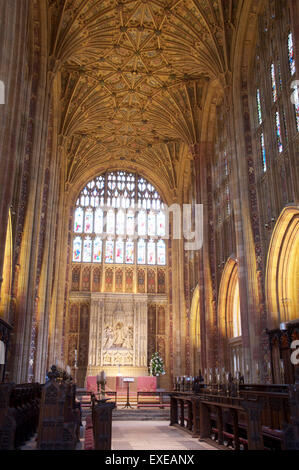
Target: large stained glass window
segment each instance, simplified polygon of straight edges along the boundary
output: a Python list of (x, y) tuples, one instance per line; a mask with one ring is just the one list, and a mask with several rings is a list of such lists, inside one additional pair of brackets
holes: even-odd
[(299, 133), (299, 89), (297, 88), (295, 92), (295, 114), (297, 130)]
[(262, 133), (260, 139), (261, 146), (261, 150), (262, 164), (263, 172), (266, 172), (267, 168), (266, 154), (265, 143), (264, 133)]
[(275, 68), (274, 64), (271, 64), (271, 72), (272, 90), (272, 98), (275, 103), (277, 100), (277, 90), (276, 79)]
[(166, 225), (165, 206), (154, 186), (142, 177), (132, 173), (117, 171), (107, 173), (95, 179), (86, 185), (79, 195), (74, 213), (73, 244), (73, 262), (138, 265), (158, 265), (162, 266), (167, 264), (167, 244), (163, 239), (168, 231)]
[[(294, 51), (293, 36), (291, 32), (290, 32), (288, 36), (288, 51), (289, 65), (291, 76), (294, 76), (296, 72), (296, 68)], [(293, 92), (292, 101), (294, 102), (294, 106), (297, 132), (298, 131), (299, 133), (299, 90), (298, 86), (295, 81), (293, 87), (292, 85)]]
[(290, 71), (292, 76), (295, 74), (296, 70), (295, 59), (294, 55), (294, 51), (293, 36), (291, 32), (290, 32), (288, 36), (288, 54)]
[(278, 111), (277, 110), (275, 114), (276, 124), (276, 132), (277, 142), (279, 153), (282, 153), (283, 151), (282, 137), (281, 130), (280, 116)]
[(262, 122), (262, 113), (261, 100), (261, 96), (260, 91), (261, 90), (257, 89), (257, 104), (258, 120), (258, 121), (259, 126)]

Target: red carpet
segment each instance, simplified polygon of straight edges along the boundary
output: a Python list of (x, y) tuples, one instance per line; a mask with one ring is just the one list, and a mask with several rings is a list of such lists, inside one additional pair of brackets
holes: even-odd
[(84, 446), (84, 450), (94, 450), (94, 444), (93, 431), (92, 420), (91, 416), (87, 416), (86, 420), (85, 439)]

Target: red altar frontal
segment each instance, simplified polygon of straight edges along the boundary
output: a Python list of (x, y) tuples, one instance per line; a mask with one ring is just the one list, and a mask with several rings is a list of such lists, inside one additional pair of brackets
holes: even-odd
[[(134, 377), (134, 382), (130, 383), (130, 395), (137, 395), (137, 392), (156, 392), (157, 388), (157, 377)], [(116, 392), (118, 397), (126, 396), (127, 390), (127, 383), (123, 381), (124, 377), (106, 377), (106, 386), (105, 388), (107, 392)], [(97, 376), (91, 376), (87, 378), (87, 390), (97, 392)]]

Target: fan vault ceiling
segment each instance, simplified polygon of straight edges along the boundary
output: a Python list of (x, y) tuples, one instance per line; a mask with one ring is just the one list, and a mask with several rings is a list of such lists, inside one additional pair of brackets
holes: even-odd
[(116, 161), (128, 164), (137, 163), (154, 170), (163, 178), (167, 178), (170, 187), (176, 188), (178, 183), (178, 173), (190, 145), (200, 141), (200, 132), (203, 106), (210, 81), (224, 78), (229, 68), (229, 48), (236, 21), (238, 1), (230, 0), (64, 0), (49, 0), (51, 23), (51, 64), (53, 69), (60, 74), (60, 133), (67, 158), (67, 180), (71, 182), (85, 168)]

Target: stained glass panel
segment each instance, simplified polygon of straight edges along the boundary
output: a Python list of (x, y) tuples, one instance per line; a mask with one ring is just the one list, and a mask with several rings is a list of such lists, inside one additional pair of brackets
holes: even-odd
[(165, 236), (166, 232), (166, 220), (165, 213), (163, 213), (162, 211), (158, 213), (157, 218), (157, 235), (163, 237)]
[(144, 265), (145, 263), (146, 265), (146, 245), (145, 240), (141, 239), (143, 240), (139, 240), (138, 245), (138, 264)]
[(127, 214), (126, 234), (126, 235), (131, 236), (135, 235), (134, 234), (135, 226), (135, 217), (134, 212), (130, 211)]
[(295, 59), (294, 55), (294, 51), (293, 36), (291, 32), (290, 32), (288, 36), (288, 51), (289, 63), (291, 75), (294, 75), (296, 71)]
[(129, 264), (133, 264), (134, 262), (134, 242), (130, 241), (127, 241), (126, 246), (126, 263)]
[(148, 264), (151, 265), (155, 265), (156, 263), (156, 246), (155, 242), (151, 240), (151, 241), (148, 242)]
[(100, 234), (103, 233), (103, 221), (104, 217), (102, 209), (98, 208), (95, 212), (95, 224), (94, 231), (96, 234)]
[(80, 237), (76, 237), (74, 240), (73, 245), (73, 261), (76, 262), (81, 262), (82, 258), (82, 241)]
[(76, 233), (82, 233), (83, 231), (83, 224), (84, 212), (82, 208), (78, 208), (75, 212), (74, 231)]
[(114, 260), (114, 241), (110, 240), (108, 240), (106, 241), (106, 245), (105, 262), (111, 264), (112, 264)]
[(93, 232), (93, 213), (92, 209), (87, 209), (85, 212), (85, 217), (84, 232), (90, 234)]
[(103, 243), (101, 239), (100, 238), (96, 238), (94, 241), (94, 245), (93, 260), (96, 263), (101, 263), (102, 261), (102, 249)]
[(149, 212), (148, 217), (148, 235), (151, 236), (155, 236), (156, 234), (156, 217), (155, 213), (151, 212)]
[(160, 240), (157, 245), (157, 264), (160, 265), (166, 265), (166, 245), (164, 241), (162, 240)]
[(271, 72), (272, 90), (272, 98), (275, 103), (277, 100), (277, 87), (276, 83), (275, 68), (274, 64), (272, 64), (271, 67)]
[(117, 235), (124, 235), (125, 233), (125, 214), (123, 210), (119, 210), (117, 214), (116, 231)]
[(294, 104), (295, 114), (296, 124), (297, 130), (299, 133), (299, 86), (296, 86), (293, 93)]
[(116, 245), (116, 251), (115, 262), (119, 264), (123, 264), (124, 262), (124, 242), (121, 240), (117, 240)]
[(276, 115), (276, 129), (277, 141), (279, 153), (282, 153), (283, 151), (282, 139), (281, 132), (281, 128), (279, 112), (277, 110)]
[(83, 254), (83, 262), (88, 263), (90, 263), (92, 258), (92, 241), (90, 237), (86, 237), (84, 241)]
[(262, 163), (263, 171), (266, 172), (267, 168), (266, 155), (265, 142), (264, 135), (262, 132), (261, 137), (261, 145)]
[(262, 116), (261, 99), (260, 91), (258, 88), (257, 93), (257, 106), (258, 116), (258, 120), (259, 126), (262, 122)]
[(138, 215), (138, 235), (141, 236), (146, 236), (146, 212), (144, 211), (140, 211)]
[(110, 235), (114, 235), (115, 233), (115, 213), (113, 210), (109, 210), (107, 213), (107, 233)]

